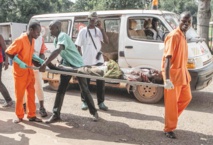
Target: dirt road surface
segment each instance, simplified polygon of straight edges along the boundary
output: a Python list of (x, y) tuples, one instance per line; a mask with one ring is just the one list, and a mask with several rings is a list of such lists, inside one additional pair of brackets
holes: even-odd
[[(193, 92), (193, 99), (188, 108), (183, 113), (179, 119), (178, 127), (176, 131), (175, 130), (178, 139), (173, 140), (165, 137), (162, 131), (164, 126), (164, 107), (163, 100), (156, 104), (144, 104), (140, 103), (133, 97), (124, 90), (112, 88), (106, 88), (106, 99), (105, 104), (109, 107), (109, 111), (103, 111), (97, 110), (101, 119), (97, 122), (93, 122), (88, 111), (82, 111), (81, 108), (80, 94), (78, 88), (74, 85), (68, 88), (64, 101), (61, 113), (63, 121), (49, 125), (42, 123), (37, 123), (29, 122), (25, 116), (24, 121), (18, 125), (11, 122), (15, 118), (14, 107), (5, 109), (1, 107), (0, 108), (0, 145), (76, 145), (80, 144), (89, 145), (131, 145), (135, 144), (146, 145), (213, 145), (213, 82), (210, 86), (199, 92)], [(45, 100), (45, 106), (48, 112), (48, 117), (43, 119), (44, 121), (48, 119), (51, 113), (56, 92), (51, 90), (47, 84), (44, 84)], [(13, 79), (11, 69), (10, 67), (8, 71), (3, 71), (3, 81), (7, 87), (13, 99), (15, 98), (14, 95)], [(96, 105), (97, 103), (95, 87), (92, 87), (92, 92)], [(0, 98), (0, 107), (4, 103), (2, 95)]]

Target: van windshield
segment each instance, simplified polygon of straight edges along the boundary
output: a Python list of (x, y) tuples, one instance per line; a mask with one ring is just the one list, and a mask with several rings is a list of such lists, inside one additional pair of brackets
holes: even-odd
[[(52, 43), (54, 39), (55, 38), (51, 36), (49, 28), (49, 25), (52, 20), (36, 20), (40, 22), (41, 28), (41, 34), (43, 38), (45, 43)], [(69, 21), (70, 20), (60, 20), (61, 22), (62, 27), (61, 25), (61, 31), (67, 33), (68, 33)], [(31, 20), (29, 21), (31, 21), (35, 20), (33, 19)]]
[[(179, 15), (173, 14), (164, 14), (164, 17), (165, 19), (172, 28), (173, 29), (177, 28), (179, 25)], [(188, 41), (192, 41), (199, 38), (199, 37), (196, 31), (191, 27), (187, 32), (186, 35), (186, 37)]]

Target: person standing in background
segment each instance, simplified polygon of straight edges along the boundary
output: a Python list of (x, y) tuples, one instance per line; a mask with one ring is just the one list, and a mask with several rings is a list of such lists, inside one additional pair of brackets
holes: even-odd
[(156, 10), (158, 9), (158, 0), (152, 0), (152, 5), (151, 9)]
[[(89, 25), (88, 26), (81, 29), (75, 42), (76, 46), (77, 46), (79, 51), (82, 56), (84, 64), (85, 65), (93, 66), (91, 65), (99, 66), (103, 65), (104, 61), (103, 54), (102, 56), (101, 49), (102, 42), (103, 42), (107, 44), (109, 43), (109, 41), (105, 31), (101, 26), (101, 22), (97, 20), (98, 17), (96, 12), (90, 12), (88, 16)], [(105, 81), (101, 80), (96, 80), (97, 93), (97, 97), (99, 109), (106, 110), (104, 111), (108, 110), (108, 107), (104, 104), (105, 96)], [(82, 106), (82, 110), (87, 110), (88, 108), (87, 104), (86, 104), (84, 96), (81, 93), (81, 99), (83, 103)], [(87, 79), (88, 86), (90, 83), (90, 79)]]
[(164, 132), (166, 136), (166, 137), (170, 138), (175, 139), (176, 137), (173, 131), (175, 130), (177, 126), (178, 118), (186, 107), (187, 107), (190, 102), (192, 97), (191, 93), (190, 84), (191, 78), (187, 68), (188, 54), (188, 49), (186, 37), (186, 33), (189, 28), (190, 28), (191, 24), (191, 20), (192, 18), (190, 12), (183, 12), (180, 16), (180, 20), (179, 27), (173, 30), (173, 31), (169, 33), (164, 42), (165, 46), (164, 52), (162, 60), (162, 70), (164, 77), (164, 92), (165, 114), (165, 123)]
[(12, 98), (11, 98), (7, 89), (3, 83), (1, 78), (2, 74), (2, 68), (4, 68), (4, 70), (7, 70), (9, 65), (8, 61), (8, 57), (9, 56), (5, 55), (6, 45), (4, 40), (1, 34), (0, 36), (0, 91), (5, 100), (5, 102), (2, 107), (9, 107), (13, 105)]

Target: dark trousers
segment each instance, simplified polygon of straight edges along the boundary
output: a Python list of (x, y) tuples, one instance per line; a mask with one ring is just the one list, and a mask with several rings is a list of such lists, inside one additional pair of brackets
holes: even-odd
[[(105, 98), (105, 81), (101, 80), (96, 80), (96, 85), (97, 95), (98, 105), (103, 102), (104, 102)], [(82, 102), (87, 102), (85, 100), (85, 96), (81, 93), (81, 98)], [(91, 79), (87, 78), (87, 83), (89, 87), (90, 84), (90, 80)], [(104, 64), (103, 63), (100, 63), (96, 64), (96, 66), (100, 66)]]
[[(98, 105), (103, 102), (104, 102), (105, 98), (105, 81), (101, 80), (96, 80), (97, 96)], [(85, 100), (85, 96), (81, 93), (81, 98), (82, 102), (87, 102)], [(87, 78), (87, 83), (89, 87), (90, 81), (91, 80)]]
[(12, 101), (12, 98), (11, 98), (7, 89), (4, 84), (3, 84), (1, 79), (2, 69), (2, 63), (0, 63), (0, 91), (6, 102), (8, 102)]
[[(53, 113), (58, 116), (60, 116), (60, 113), (64, 98), (65, 94), (65, 93), (69, 84), (69, 82), (72, 76), (65, 75), (61, 75), (60, 78), (60, 82), (59, 87), (57, 92), (53, 109)], [(81, 91), (81, 95), (82, 93), (85, 97), (85, 100), (88, 105), (88, 106), (90, 113), (90, 114), (94, 115), (97, 111), (95, 107), (94, 102), (92, 98), (91, 94), (88, 87), (86, 79), (84, 78), (77, 77), (79, 85)]]

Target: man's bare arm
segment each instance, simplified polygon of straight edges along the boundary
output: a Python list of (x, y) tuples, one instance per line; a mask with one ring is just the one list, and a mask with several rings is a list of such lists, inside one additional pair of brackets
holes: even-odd
[(58, 48), (52, 52), (50, 56), (45, 60), (44, 64), (48, 65), (49, 63), (57, 57), (64, 48), (64, 45), (58, 45)]
[(81, 46), (80, 48), (80, 46), (76, 46), (81, 56), (82, 56)]
[(109, 41), (108, 36), (107, 36), (105, 31), (104, 28), (102, 28), (100, 21), (97, 25), (97, 26), (100, 30), (103, 36), (103, 40), (105, 44), (109, 44)]
[[(4, 40), (1, 34), (0, 36), (0, 45), (2, 48), (2, 50), (4, 53), (7, 48)], [(5, 70), (8, 69), (8, 55), (3, 56), (5, 57), (4, 63), (5, 62), (3, 67), (5, 67)]]
[(51, 53), (51, 54), (45, 61), (41, 66), (39, 69), (40, 72), (45, 72), (46, 68), (47, 65), (53, 60), (57, 57), (64, 48), (64, 45), (58, 45), (58, 48)]
[(171, 56), (167, 56), (165, 62), (165, 75), (166, 79), (170, 79), (170, 75), (169, 72), (170, 68), (170, 64)]

